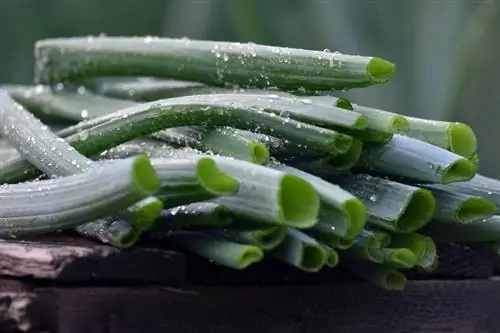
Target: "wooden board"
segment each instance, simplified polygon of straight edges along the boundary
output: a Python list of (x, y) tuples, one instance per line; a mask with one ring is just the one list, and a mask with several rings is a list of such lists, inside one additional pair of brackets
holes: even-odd
[[(434, 280), (410, 282), (405, 292), (389, 292), (352, 280), (337, 270), (328, 270), (322, 274), (306, 274), (274, 262), (259, 265), (248, 271), (239, 272), (221, 268), (200, 259), (167, 250), (142, 248), (120, 251), (79, 238), (57, 237), (47, 237), (37, 241), (0, 241), (0, 332), (73, 333), (155, 333), (159, 332), (192, 333), (202, 332), (231, 333), (373, 333), (497, 333), (500, 327), (499, 318), (500, 312), (494, 312), (500, 302), (500, 281), (467, 275), (467, 279), (454, 281)], [(456, 262), (448, 260), (446, 264), (453, 268), (467, 256), (457, 256)], [(483, 274), (489, 274), (487, 261), (484, 265)]]

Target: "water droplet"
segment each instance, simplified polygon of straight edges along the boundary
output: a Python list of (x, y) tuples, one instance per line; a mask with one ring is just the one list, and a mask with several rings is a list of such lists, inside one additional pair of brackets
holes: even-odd
[(82, 95), (86, 93), (87, 89), (83, 86), (79, 86), (77, 89), (77, 93)]
[(228, 55), (227, 54), (223, 54), (223, 61), (227, 62), (229, 59)]
[(375, 195), (371, 195), (369, 198), (370, 201), (375, 202), (377, 201), (377, 196)]
[(81, 111), (81, 117), (85, 119), (86, 118), (88, 117), (88, 111), (84, 109)]
[(144, 38), (144, 42), (147, 43), (151, 43), (153, 41), (153, 37), (151, 36), (147, 36)]

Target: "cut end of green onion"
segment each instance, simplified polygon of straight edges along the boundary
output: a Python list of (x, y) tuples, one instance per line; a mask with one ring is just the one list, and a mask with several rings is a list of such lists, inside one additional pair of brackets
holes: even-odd
[(303, 248), (302, 257), (299, 265), (302, 270), (306, 272), (317, 272), (324, 267), (328, 258), (328, 254), (326, 250), (322, 246), (318, 245), (308, 244), (304, 244)]
[(280, 245), (285, 238), (287, 234), (287, 228), (283, 226), (277, 226), (263, 230), (259, 230), (252, 232), (252, 237), (256, 245), (262, 249), (267, 251), (275, 248)]
[(244, 269), (253, 264), (261, 261), (264, 257), (264, 253), (259, 247), (255, 246), (247, 245), (249, 246), (244, 246), (239, 257), (238, 257), (234, 267), (236, 269)]
[(413, 195), (409, 203), (396, 223), (396, 230), (400, 232), (412, 232), (421, 228), (431, 220), (434, 214), (436, 206), (435, 198), (429, 190), (423, 189), (418, 189)]
[(364, 205), (358, 198), (353, 198), (346, 201), (343, 207), (344, 212), (348, 218), (349, 224), (346, 234), (343, 238), (350, 239), (354, 239), (364, 227), (366, 223), (367, 219), (367, 211)]
[(496, 204), (485, 198), (475, 197), (464, 201), (458, 208), (455, 212), (455, 217), (457, 221), (462, 223), (466, 223), (488, 218), (494, 215), (497, 209)]
[(393, 270), (395, 271), (387, 271), (383, 277), (382, 277), (380, 282), (382, 287), (387, 290), (394, 291), (403, 291), (407, 283), (407, 279), (405, 275), (403, 273)]
[(136, 205), (135, 206), (133, 218), (129, 222), (141, 230), (147, 230), (151, 228), (154, 224), (157, 218), (160, 216), (164, 206), (163, 202), (159, 199), (153, 197), (149, 198), (143, 200)]
[(333, 151), (337, 151), (341, 154), (348, 152), (352, 145), (354, 140), (351, 136), (342, 134), (337, 134), (333, 139), (333, 143), (332, 141), (333, 147)]
[(332, 245), (336, 245), (332, 247), (334, 247), (340, 250), (345, 250), (351, 248), (355, 243), (355, 239), (348, 239), (340, 238)]
[(381, 232), (375, 232), (369, 239), (368, 244), (368, 248), (371, 249), (378, 249), (385, 248), (391, 244), (392, 238), (390, 234), (389, 233)]
[(373, 82), (381, 83), (389, 80), (393, 75), (396, 66), (392, 63), (380, 58), (374, 57), (369, 62), (367, 66), (367, 71), (370, 78)]
[(449, 166), (448, 168), (444, 170), (442, 180), (443, 184), (450, 184), (448, 183), (467, 181), (471, 179), (475, 175), (476, 169), (475, 165), (470, 161), (464, 158), (462, 159), (457, 159), (457, 161)]
[(395, 133), (408, 131), (410, 128), (410, 124), (408, 120), (403, 116), (399, 115), (395, 115), (390, 123), (388, 131), (390, 133)]
[(139, 240), (141, 233), (139, 229), (133, 227), (129, 224), (125, 223), (113, 223), (108, 226), (105, 236), (108, 243), (118, 248), (122, 249), (126, 249), (132, 247)]
[(476, 169), (476, 171), (479, 167), (480, 161), (479, 155), (476, 153), (475, 153), (467, 159), (469, 160), (469, 161), (474, 164), (474, 165)]
[(327, 255), (326, 266), (331, 268), (334, 267), (338, 266), (339, 262), (339, 257), (338, 253), (334, 250), (330, 250)]
[(149, 159), (146, 155), (139, 155), (134, 158), (133, 169), (132, 168), (134, 182), (137, 189), (142, 193), (153, 194), (159, 190), (161, 185), (159, 177), (158, 177), (154, 168)]
[(350, 110), (352, 111), (353, 109), (353, 107), (350, 101), (344, 98), (338, 98), (335, 104), (335, 106), (343, 109)]
[(252, 157), (252, 163), (263, 165), (269, 160), (270, 154), (268, 149), (263, 145), (259, 143), (250, 143), (249, 146), (250, 153)]
[(231, 224), (233, 220), (233, 216), (231, 212), (226, 206), (222, 205), (218, 205), (214, 210), (215, 219), (217, 227), (218, 226), (227, 226)]
[(292, 227), (299, 228), (309, 228), (313, 226), (317, 223), (317, 219), (320, 207), (320, 199), (318, 194), (314, 187), (307, 181), (295, 175), (286, 174), (282, 178), (280, 186), (278, 201), (280, 205), (283, 223)]
[(363, 149), (363, 142), (355, 138), (352, 142), (351, 146), (348, 151), (342, 154), (334, 156), (328, 159), (327, 164), (335, 170), (342, 171), (348, 170), (355, 166), (359, 160), (361, 156)]
[(434, 241), (431, 237), (426, 237), (425, 251), (423, 255), (420, 259), (418, 263), (418, 266), (429, 272), (435, 270), (437, 267), (438, 260), (437, 249), (436, 245)]
[(417, 264), (418, 260), (415, 254), (410, 250), (405, 248), (401, 248), (393, 251), (387, 259), (387, 261), (389, 264), (398, 268), (408, 269), (413, 267)]
[(354, 129), (363, 129), (367, 127), (369, 121), (367, 117), (363, 116), (359, 116), (355, 123), (353, 124), (351, 128)]
[(461, 123), (452, 123), (448, 129), (448, 135), (449, 139), (450, 151), (462, 156), (466, 157), (470, 157), (476, 152), (477, 148), (477, 138), (474, 132), (471, 127), (465, 124)]
[(197, 172), (198, 180), (206, 190), (216, 195), (230, 195), (236, 193), (239, 187), (239, 183), (237, 180), (221, 170), (214, 161), (210, 158), (203, 158), (198, 161)]

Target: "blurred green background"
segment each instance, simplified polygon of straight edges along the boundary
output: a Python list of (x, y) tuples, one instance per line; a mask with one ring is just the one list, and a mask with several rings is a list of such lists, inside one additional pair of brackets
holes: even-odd
[(500, 72), (496, 62), (500, 57), (500, 45), (498, 37), (500, 30), (500, 0), (215, 0), (60, 0), (1, 0), (0, 5), (0, 82), (30, 83), (33, 76), (33, 43), (40, 38), (80, 35), (154, 35), (202, 39), (255, 42), (275, 45), (337, 51), (344, 53), (383, 57), (397, 64), (397, 74), (390, 84), (352, 91), (344, 94), (355, 102), (413, 116), (466, 122), (476, 130), (480, 143), (481, 172), (490, 176), (500, 177), (500, 109)]

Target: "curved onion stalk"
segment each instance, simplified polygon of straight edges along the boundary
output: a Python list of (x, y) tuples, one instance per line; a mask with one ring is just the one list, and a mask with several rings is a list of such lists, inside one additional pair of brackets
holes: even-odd
[(394, 135), (392, 139), (386, 144), (377, 144), (365, 145), (363, 153), (358, 166), (362, 169), (369, 170), (395, 177), (399, 177), (413, 179), (417, 181), (425, 182), (446, 184), (456, 182), (470, 180), (474, 175), (476, 170), (474, 164), (465, 158), (438, 147), (419, 140), (400, 135)]
[(61, 229), (75, 227), (83, 223), (106, 216), (135, 203), (158, 190), (160, 182), (148, 158), (143, 155), (138, 157), (116, 161), (106, 166), (75, 175), (55, 179), (10, 185), (3, 185), (0, 189), (0, 235), (7, 236), (17, 236), (25, 234), (37, 234), (55, 231)]
[(430, 185), (426, 187), (430, 189), (436, 200), (436, 209), (434, 217), (437, 220), (449, 222), (467, 223), (482, 219), (485, 219), (495, 214), (497, 207), (495, 203), (483, 197), (473, 196), (445, 189), (445, 187), (441, 187), (437, 188)]
[(497, 213), (500, 213), (500, 180), (490, 178), (477, 174), (471, 180), (463, 182), (458, 182), (445, 185), (447, 186), (434, 184), (433, 185), (434, 188), (442, 189), (455, 192), (466, 194), (473, 196), (481, 197), (486, 198), (496, 203), (497, 207)]
[[(0, 91), (0, 133), (6, 136), (9, 141), (18, 151), (21, 157), (46, 174), (52, 176), (63, 176), (83, 172), (95, 168), (93, 162), (78, 152), (66, 142), (52, 132), (36, 118), (15, 101), (4, 91)], [(131, 223), (139, 229), (145, 229), (150, 228), (163, 205), (159, 199), (152, 197), (136, 203), (119, 215), (124, 219), (122, 223)]]
[[(233, 100), (229, 99), (217, 102), (213, 100), (213, 95), (200, 95), (152, 102), (121, 110), (103, 117), (90, 120), (98, 125), (70, 136), (65, 139), (82, 154), (91, 156), (138, 137), (150, 134), (169, 127), (176, 127), (188, 125), (225, 126), (252, 128), (259, 127), (261, 131), (266, 129), (291, 141), (303, 142), (320, 151), (341, 153), (348, 150), (352, 142), (352, 138), (334, 131), (328, 130), (274, 115), (270, 113), (259, 112), (247, 105), (237, 105), (239, 96)], [(21, 158), (4, 166), (0, 171), (0, 182), (17, 182), (25, 180), (36, 173), (28, 163), (22, 162)]]
[[(219, 93), (226, 94), (230, 93), (239, 94), (254, 94), (273, 95), (294, 98), (301, 98), (315, 102), (319, 96), (312, 96), (299, 97), (285, 91), (249, 88), (227, 88), (208, 86), (198, 82), (182, 81), (167, 79), (162, 79), (147, 77), (102, 77), (89, 79), (84, 81), (85, 86), (98, 94), (115, 98), (133, 100), (143, 102), (147, 102), (167, 98), (205, 94), (215, 94)], [(336, 98), (335, 102), (329, 105), (349, 110), (353, 110), (351, 103), (346, 98)]]
[(303, 271), (308, 272), (317, 272), (324, 267), (328, 258), (328, 254), (324, 247), (314, 239), (299, 231), (292, 229), (288, 229), (287, 235), (280, 245), (269, 252), (271, 257), (298, 268)]
[(226, 206), (210, 202), (196, 202), (189, 204), (170, 208), (163, 210), (152, 229), (153, 233), (159, 230), (164, 230), (184, 228), (217, 227), (225, 227), (231, 224), (232, 218), (230, 211)]
[(472, 222), (466, 224), (448, 223), (434, 220), (422, 229), (421, 232), (432, 237), (436, 241), (470, 242), (489, 242), (500, 241), (500, 216), (496, 215), (489, 218)]
[[(20, 87), (9, 89), (19, 102), (36, 114), (47, 116), (52, 115), (67, 121), (78, 121), (103, 116), (124, 108), (135, 106), (139, 104), (130, 101), (118, 100), (93, 95), (86, 92), (80, 93), (64, 92), (66, 91), (53, 92), (50, 88), (42, 86), (32, 87), (18, 86)], [(164, 130), (152, 135), (169, 143), (187, 145), (200, 150), (209, 151), (261, 164), (265, 163), (270, 154), (262, 144), (239, 134), (237, 129), (229, 128), (205, 129), (201, 127), (182, 127)], [(97, 120), (71, 126), (58, 132), (59, 137), (66, 137), (98, 124)], [(272, 112), (285, 112), (287, 105), (300, 111), (301, 103), (295, 100), (287, 104), (281, 105), (285, 99), (278, 104), (271, 107)], [(267, 101), (272, 104), (276, 101), (270, 95), (266, 100), (260, 101), (260, 107)], [(311, 113), (307, 108), (298, 113), (308, 117)], [(323, 115), (328, 118), (332, 118), (331, 111)], [(355, 119), (356, 115), (352, 114), (350, 118)], [(249, 98), (244, 95), (240, 98)], [(336, 121), (340, 118), (335, 116)]]
[(361, 200), (366, 207), (369, 217), (369, 223), (377, 225), (388, 230), (403, 232), (411, 232), (417, 230), (429, 222), (433, 216), (436, 204), (431, 192), (428, 190), (368, 175), (364, 174), (352, 174), (333, 178), (334, 182)]
[[(252, 245), (235, 243), (227, 240), (222, 237), (217, 237), (213, 235), (198, 232), (178, 231), (174, 231), (166, 235), (159, 235), (157, 236), (177, 245), (218, 264), (235, 269), (241, 270), (251, 265), (261, 261), (264, 257), (264, 253), (259, 247)], [(151, 237), (155, 237), (154, 233)]]
[(37, 83), (52, 83), (96, 76), (145, 76), (164, 77), (181, 80), (194, 81), (221, 86), (233, 85), (263, 88), (276, 87), (282, 90), (295, 90), (299, 87), (303, 90), (315, 91), (361, 87), (385, 82), (392, 77), (395, 67), (392, 63), (379, 58), (345, 55), (337, 53), (278, 47), (265, 45), (164, 38), (116, 37), (95, 37), (87, 38), (76, 37), (41, 40), (35, 44), (35, 55), (37, 62), (35, 79)]
[(273, 227), (267, 227), (264, 229), (244, 231), (240, 230), (233, 230), (229, 229), (208, 231), (208, 233), (222, 236), (233, 242), (245, 244), (251, 244), (257, 246), (263, 250), (268, 251), (274, 249), (282, 243), (287, 234), (287, 228), (283, 226), (275, 226)]
[(410, 126), (408, 130), (401, 132), (405, 135), (416, 139), (421, 140), (450, 151), (454, 153), (468, 158), (474, 155), (477, 149), (477, 139), (473, 130), (467, 125), (462, 123), (431, 120), (411, 117), (406, 117), (409, 122)]

